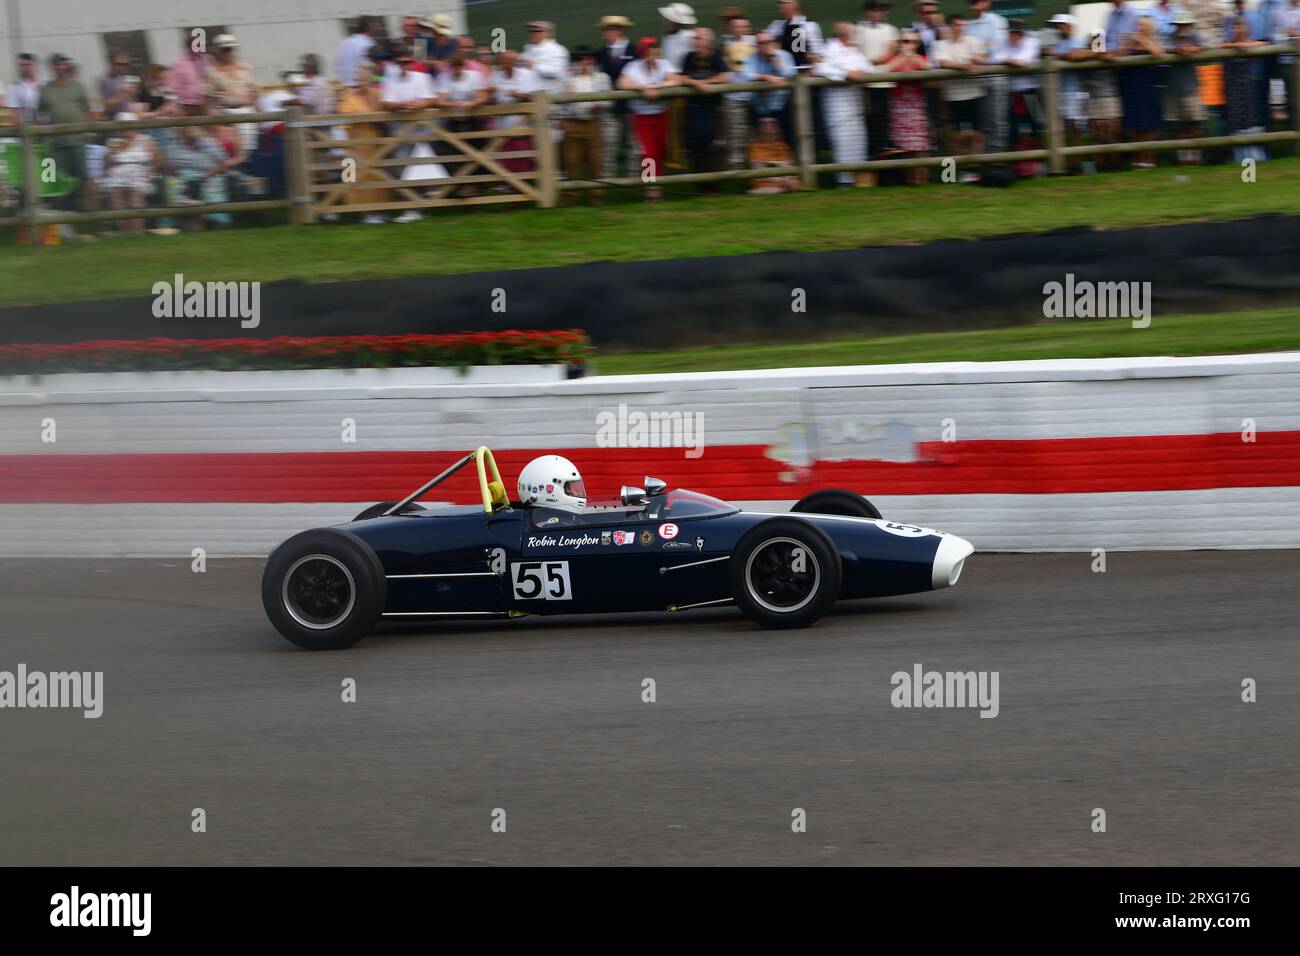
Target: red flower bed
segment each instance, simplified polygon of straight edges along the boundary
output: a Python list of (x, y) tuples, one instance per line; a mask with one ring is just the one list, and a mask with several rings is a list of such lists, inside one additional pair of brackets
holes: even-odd
[(583, 330), (537, 331), (510, 331), (380, 336), (282, 337), (267, 339), (190, 339), (106, 340), (61, 344), (0, 344), (0, 375), (88, 372), (203, 370), (257, 370), (434, 366), (463, 368), (474, 365), (535, 364), (582, 365), (590, 354), (590, 341)]

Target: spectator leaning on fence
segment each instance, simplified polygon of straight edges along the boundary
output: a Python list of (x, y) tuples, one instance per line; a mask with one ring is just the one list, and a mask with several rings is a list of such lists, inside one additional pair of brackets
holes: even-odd
[[(748, 146), (750, 131), (749, 115), (751, 95), (747, 92), (732, 92), (723, 95), (720, 106), (727, 153), (727, 165), (732, 168), (742, 168), (748, 165)], [(732, 77), (732, 82), (741, 82), (746, 62), (756, 49), (750, 22), (737, 7), (727, 7), (719, 14), (725, 27), (718, 43)]]
[[(1260, 121), (1260, 109), (1255, 100), (1257, 92), (1255, 74), (1258, 64), (1254, 59), (1233, 59), (1224, 62), (1224, 124), (1228, 135), (1243, 135), (1263, 132), (1264, 128)], [(1243, 49), (1263, 45), (1263, 41), (1252, 39), (1250, 25), (1242, 16), (1228, 20), (1231, 32), (1223, 45), (1228, 48)], [(1267, 153), (1261, 145), (1234, 146), (1234, 159), (1239, 163), (1247, 159), (1259, 161), (1267, 158)]]
[[(983, 137), (983, 148), (995, 153), (1008, 148), (1008, 77), (1004, 75), (985, 76), (980, 82), (985, 94), (980, 101), (980, 126)], [(991, 0), (968, 0), (969, 19), (964, 33), (983, 42), (988, 63), (997, 63), (1009, 37), (1008, 20), (991, 10)]]
[[(84, 86), (73, 74), (73, 62), (61, 53), (53, 56), (55, 78), (43, 87), (38, 104), (38, 112), (51, 124), (85, 123), (90, 120), (90, 101)], [(57, 174), (70, 180), (74, 185), (64, 198), (64, 206), (71, 211), (88, 195), (85, 135), (78, 133), (63, 133), (50, 138), (50, 147)], [(65, 224), (62, 228), (64, 236), (75, 237), (76, 233), (72, 226)]]
[[(545, 92), (553, 96), (560, 92), (568, 72), (570, 58), (568, 50), (556, 41), (554, 34), (554, 25), (549, 21), (538, 20), (528, 23), (529, 41), (524, 47), (519, 57), (520, 65), (535, 72)], [(549, 117), (552, 140), (558, 143), (562, 134), (559, 126), (557, 109), (552, 108)]]
[(632, 122), (641, 147), (643, 180), (649, 176), (646, 194), (647, 201), (656, 202), (662, 200), (662, 190), (655, 184), (657, 177), (663, 174), (667, 147), (667, 101), (659, 96), (660, 90), (678, 85), (680, 77), (662, 57), (659, 40), (646, 36), (636, 44), (638, 59), (624, 69), (619, 81), (620, 88), (639, 92), (641, 96), (631, 102)]
[[(1086, 110), (1093, 143), (1104, 144), (1119, 142), (1123, 112), (1117, 70), (1109, 68), (1098, 68), (1083, 73), (1083, 84), (1086, 95)], [(1094, 31), (1088, 38), (1085, 48), (1089, 51), (1087, 59), (1106, 61), (1113, 60), (1119, 55), (1119, 51), (1106, 48), (1104, 31)], [(1123, 162), (1119, 154), (1100, 154), (1095, 162), (1098, 169), (1116, 169)]]
[[(564, 103), (560, 109), (563, 135), (562, 146), (563, 168), (567, 179), (597, 179), (603, 174), (602, 145), (603, 141), (602, 118), (612, 105), (609, 101)], [(611, 88), (610, 77), (596, 66), (596, 50), (580, 44), (573, 51), (573, 59), (570, 75), (566, 78), (562, 91), (566, 94), (587, 94), (608, 92)], [(603, 190), (593, 188), (588, 194), (590, 202), (594, 205), (603, 204)], [(572, 201), (570, 192), (565, 201)]]
[[(524, 107), (541, 88), (541, 80), (533, 70), (518, 65), (519, 53), (512, 49), (505, 49), (497, 57), (497, 67), (489, 78), (494, 102), (498, 104)], [(498, 130), (532, 126), (532, 115), (516, 114), (507, 114), (495, 118), (494, 125)], [(528, 136), (516, 136), (506, 140), (502, 147), (503, 152), (528, 152), (534, 149), (534, 141)], [(510, 172), (519, 173), (530, 172), (534, 167), (533, 160), (525, 156), (501, 160), (501, 165)]]
[[(158, 165), (158, 154), (153, 140), (143, 131), (136, 129), (126, 129), (109, 139), (107, 149), (106, 173), (103, 184), (109, 196), (111, 207), (116, 210), (144, 208), (146, 196), (153, 190), (153, 178)], [(118, 221), (118, 231), (124, 233), (143, 233), (145, 224), (140, 218)], [(120, 121), (136, 121), (136, 115), (125, 111), (118, 114)]]
[[(356, 162), (356, 183), (382, 183), (387, 178), (377, 169), (370, 165), (370, 160), (381, 147), (372, 141), (381, 138), (383, 134), (382, 125), (375, 123), (355, 123), (346, 127), (346, 139), (357, 143), (348, 142), (342, 149), (343, 154)], [(337, 109), (340, 114), (364, 114), (380, 112), (382, 107), (378, 91), (373, 84), (374, 65), (365, 59), (358, 63), (353, 79), (340, 95)], [(385, 202), (386, 194), (381, 189), (351, 188), (344, 193), (344, 205), (370, 205)], [(388, 218), (378, 210), (363, 213), (363, 222), (367, 224), (384, 224)]]
[(12, 111), (17, 122), (30, 123), (36, 120), (41, 94), (41, 84), (38, 77), (35, 57), (29, 53), (20, 53), (17, 58), (18, 78), (16, 82), (9, 85), (6, 92), (5, 106)]
[[(1039, 97), (1039, 81), (1037, 75), (1013, 75), (1008, 78), (1008, 117), (1009, 145), (1010, 149), (1037, 148), (1037, 139), (1042, 113)], [(1029, 34), (1021, 20), (1011, 20), (1008, 25), (1008, 41), (999, 53), (999, 63), (1017, 67), (1036, 67), (1041, 61), (1041, 45), (1038, 38)]]
[[(717, 170), (718, 164), (715, 143), (718, 138), (717, 117), (720, 97), (710, 91), (712, 86), (730, 82), (730, 71), (716, 43), (712, 29), (702, 27), (695, 29), (693, 50), (684, 58), (681, 70), (681, 82), (695, 90), (697, 94), (686, 101), (683, 117), (683, 136), (692, 172), (712, 172)], [(721, 183), (700, 183), (699, 192), (714, 193), (721, 191)]]
[[(1067, 147), (1081, 145), (1087, 122), (1081, 76), (1079, 71), (1061, 71), (1059, 78), (1059, 110)], [(1055, 34), (1055, 40), (1049, 43), (1044, 51), (1044, 56), (1067, 62), (1077, 62), (1091, 57), (1083, 38), (1074, 36), (1076, 21), (1072, 14), (1060, 13), (1046, 21)], [(1077, 172), (1077, 159), (1070, 158), (1071, 172)]]
[[(890, 141), (902, 155), (914, 157), (927, 156), (933, 147), (930, 129), (930, 116), (925, 88), (920, 81), (904, 81), (896, 84), (891, 91), (890, 118)], [(888, 72), (914, 72), (929, 69), (929, 63), (921, 51), (921, 38), (917, 32), (909, 29), (902, 31), (899, 41), (899, 53), (884, 66)], [(907, 183), (918, 185), (927, 182), (928, 172), (924, 167), (906, 169), (905, 176)]]
[[(948, 107), (949, 130), (952, 142), (952, 151), (958, 155), (970, 155), (983, 151), (983, 138), (980, 122), (980, 108), (987, 91), (975, 75), (987, 60), (988, 52), (984, 41), (965, 32), (967, 17), (955, 12), (948, 20), (949, 34), (936, 44), (936, 55), (940, 67), (970, 73), (971, 77), (945, 80), (942, 85), (943, 94)], [(979, 179), (973, 172), (963, 175), (963, 182), (973, 182)]]
[[(887, 21), (891, 6), (887, 0), (867, 0), (863, 6), (864, 18), (857, 25), (855, 33), (856, 44), (868, 61), (869, 69), (880, 72), (898, 53), (899, 30)], [(872, 83), (867, 89), (869, 104), (867, 127), (870, 154), (873, 158), (889, 150), (889, 111), (894, 83)]]
[[(1166, 79), (1164, 111), (1165, 120), (1178, 126), (1177, 137), (1189, 139), (1202, 136), (1207, 111), (1201, 101), (1199, 81), (1195, 63), (1175, 63), (1170, 65)], [(1169, 36), (1170, 52), (1179, 57), (1189, 56), (1203, 49), (1201, 40), (1195, 29), (1195, 19), (1188, 14), (1180, 13), (1172, 20), (1173, 31)], [(1200, 150), (1178, 150), (1177, 161), (1180, 165), (1195, 165), (1201, 162)]]
[[(383, 110), (401, 112), (419, 112), (438, 106), (440, 100), (434, 79), (429, 73), (413, 69), (414, 59), (409, 51), (399, 47), (395, 73), (386, 71), (381, 85), (380, 98)], [(432, 127), (422, 124), (415, 126), (409, 123), (393, 124), (390, 135), (411, 134), (415, 140), (399, 147), (394, 154), (397, 158), (414, 159), (431, 158), (433, 152), (425, 141), (432, 136)], [(415, 222), (423, 217), (417, 209), (410, 208), (405, 210), (392, 220), (398, 223)], [(422, 176), (424, 171), (409, 163), (403, 170), (403, 178), (434, 178)], [(452, 150), (443, 143), (435, 142), (436, 149), (445, 154)], [(436, 164), (419, 164), (435, 168), (426, 171), (437, 173)]]
[[(832, 145), (833, 158), (836, 163), (853, 163), (866, 161), (868, 151), (867, 130), (865, 121), (863, 90), (859, 85), (823, 87), (821, 101)], [(814, 69), (817, 74), (831, 80), (857, 83), (867, 78), (873, 71), (867, 59), (854, 42), (854, 26), (847, 22), (841, 22), (834, 25), (832, 39), (824, 45), (822, 54)], [(837, 183), (842, 189), (854, 186), (855, 175), (852, 171), (837, 172)]]
[[(1268, 38), (1269, 42), (1295, 44), (1300, 38), (1300, 0), (1287, 0), (1286, 5), (1278, 7), (1275, 17), (1273, 34)], [(1283, 78), (1286, 98), (1288, 122), (1294, 127), (1297, 115), (1296, 111), (1300, 106), (1300, 89), (1296, 88), (1294, 66), (1295, 54), (1283, 54), (1278, 59), (1278, 69)]]
[(756, 50), (746, 62), (740, 80), (746, 83), (764, 82), (772, 89), (752, 93), (751, 112), (755, 126), (763, 117), (771, 117), (777, 122), (786, 143), (793, 143), (793, 139), (789, 114), (789, 81), (796, 73), (797, 69), (791, 54), (780, 48), (776, 40), (770, 33), (760, 32), (756, 37)]
[[(618, 176), (618, 158), (621, 144), (627, 144), (627, 167), (630, 172), (637, 164), (637, 149), (628, 116), (627, 101), (617, 101), (600, 116), (602, 139), (602, 178), (612, 179)], [(602, 44), (597, 54), (596, 65), (609, 79), (611, 88), (616, 88), (623, 69), (637, 57), (626, 32), (634, 25), (627, 17), (616, 15), (603, 16), (598, 25), (602, 34)]]
[[(480, 129), (480, 121), (468, 112), (486, 103), (491, 95), (483, 76), (468, 67), (462, 53), (456, 52), (450, 59), (447, 70), (437, 77), (437, 86), (440, 105), (453, 113), (443, 121), (444, 129), (453, 134), (470, 134)], [(477, 195), (477, 184), (467, 183), (457, 186), (451, 195), (472, 196)], [(447, 173), (454, 177), (469, 164), (459, 162), (447, 164)]]
[[(1130, 141), (1143, 142), (1156, 140), (1163, 123), (1161, 95), (1158, 83), (1161, 76), (1160, 67), (1155, 65), (1145, 65), (1125, 68), (1121, 71), (1119, 80), (1123, 114), (1123, 128)], [(1149, 55), (1160, 56), (1165, 52), (1156, 35), (1155, 21), (1146, 15), (1137, 19), (1136, 32), (1127, 37), (1120, 51), (1122, 55), (1135, 56)], [(1133, 168), (1152, 168), (1155, 163), (1155, 154), (1147, 150), (1134, 153)]]

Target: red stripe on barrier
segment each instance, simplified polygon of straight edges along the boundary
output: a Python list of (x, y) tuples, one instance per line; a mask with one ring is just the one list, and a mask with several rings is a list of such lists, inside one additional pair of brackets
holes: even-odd
[[(821, 487), (843, 487), (871, 495), (1094, 493), (1300, 486), (1300, 431), (1259, 433), (1255, 442), (1244, 442), (1238, 433), (1110, 438), (933, 442), (917, 445), (918, 460), (901, 463), (869, 460), (821, 461), (804, 468), (769, 458), (766, 446), (710, 446), (699, 459), (686, 458), (682, 448), (630, 449), (555, 449), (578, 463), (591, 493), (603, 497), (649, 473), (676, 487), (688, 487), (729, 500), (789, 500)], [(234, 453), (0, 456), (0, 503), (360, 502), (401, 498), (448, 464), (458, 451), (305, 452), (301, 453)], [(439, 488), (433, 498), (468, 503), (479, 500), (472, 465)], [(521, 467), (542, 450), (509, 450), (494, 452), (510, 491)]]

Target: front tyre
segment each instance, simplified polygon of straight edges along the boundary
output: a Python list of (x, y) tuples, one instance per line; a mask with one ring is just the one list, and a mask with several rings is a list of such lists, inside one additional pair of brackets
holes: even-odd
[(792, 513), (810, 513), (878, 519), (882, 517), (878, 509), (865, 497), (850, 491), (841, 489), (824, 489), (810, 494), (799, 500), (791, 509)]
[(815, 525), (793, 518), (772, 518), (753, 527), (742, 536), (732, 553), (729, 570), (733, 598), (738, 608), (748, 617), (767, 628), (797, 628), (809, 626), (819, 619), (837, 599), (840, 591), (842, 571), (839, 555), (828, 535)]
[(386, 581), (380, 560), (366, 543), (352, 534), (336, 529), (318, 529), (294, 535), (271, 554), (262, 578), (262, 600), (269, 620), (286, 639), (308, 650), (331, 650), (349, 647), (366, 635), (378, 621), (386, 601)]

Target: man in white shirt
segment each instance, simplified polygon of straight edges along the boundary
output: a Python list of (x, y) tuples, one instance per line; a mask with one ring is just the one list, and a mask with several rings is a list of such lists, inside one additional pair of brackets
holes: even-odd
[(690, 28), (697, 24), (697, 18), (692, 7), (684, 3), (672, 3), (657, 9), (665, 24), (665, 30), (661, 48), (663, 57), (675, 72), (680, 70), (686, 57), (694, 47), (695, 31)]
[[(862, 89), (855, 85), (823, 87), (821, 99), (835, 163), (861, 162), (866, 160), (868, 143)], [(871, 64), (854, 43), (854, 26), (847, 22), (840, 22), (834, 26), (834, 38), (824, 45), (822, 54), (814, 69), (817, 75), (833, 80), (861, 81), (872, 72)], [(853, 186), (855, 177), (853, 171), (842, 171), (837, 174), (838, 185), (842, 188)]]
[[(1010, 140), (1009, 145), (1014, 149), (1019, 136), (1023, 135), (1036, 136), (1044, 118), (1038, 96), (1039, 83), (1036, 75), (1008, 77), (1009, 103), (1008, 123)], [(1038, 38), (1028, 33), (1022, 21), (1013, 20), (1009, 22), (1008, 42), (999, 53), (999, 62), (1011, 66), (1030, 67), (1037, 66), (1041, 60), (1041, 45)]]
[(552, 94), (559, 94), (568, 73), (570, 57), (567, 49), (554, 39), (554, 25), (549, 21), (533, 21), (528, 24), (529, 41), (523, 48), (518, 60), (518, 65), (534, 71), (545, 89)]
[[(519, 54), (515, 50), (507, 49), (498, 54), (496, 67), (489, 79), (493, 101), (500, 105), (522, 105), (527, 103), (535, 93), (543, 88), (540, 78), (533, 70), (519, 65)], [(506, 130), (529, 125), (531, 118), (523, 113), (498, 116), (494, 121), (494, 128)], [(535, 149), (532, 137), (520, 136), (507, 139), (497, 151), (504, 152), (526, 152)], [(510, 172), (523, 173), (530, 172), (534, 167), (534, 162), (531, 158), (518, 157), (499, 160), (501, 165)]]
[(28, 123), (35, 122), (41, 91), (41, 84), (37, 78), (35, 57), (29, 53), (23, 53), (18, 56), (18, 64), (19, 80), (8, 87), (4, 104), (18, 122)]
[[(949, 109), (949, 125), (952, 132), (953, 152), (959, 155), (971, 155), (982, 151), (983, 141), (980, 124), (980, 104), (986, 97), (981, 80), (973, 76), (969, 79), (954, 79), (943, 81), (941, 88)], [(967, 17), (955, 12), (948, 20), (949, 32), (947, 38), (939, 40), (936, 45), (936, 54), (941, 68), (959, 70), (973, 74), (978, 73), (980, 65), (987, 62), (987, 49), (983, 41), (966, 33)], [(963, 181), (973, 181), (979, 179), (972, 172), (963, 177)]]
[(375, 42), (372, 36), (374, 26), (371, 16), (361, 16), (358, 20), (354, 31), (341, 42), (336, 55), (335, 66), (336, 79), (343, 85), (355, 84), (357, 71), (368, 55)]
[[(404, 49), (399, 55), (396, 73), (385, 73), (380, 92), (381, 108), (386, 111), (415, 112), (436, 107), (441, 102), (433, 79), (428, 73), (411, 70), (411, 53)], [(421, 124), (414, 130), (408, 129), (407, 124), (391, 124), (390, 135), (406, 132), (432, 136), (433, 126)], [(408, 158), (428, 151), (427, 143), (400, 146), (395, 155), (399, 158)], [(407, 209), (392, 221), (401, 223), (417, 221), (423, 217), (416, 209)], [(435, 143), (434, 151), (447, 151), (443, 144)], [(417, 151), (416, 146), (426, 147)], [(409, 178), (403, 171), (403, 178)], [(404, 171), (413, 167), (403, 167)]]
[[(528, 24), (530, 42), (525, 45), (519, 58), (520, 65), (535, 72), (545, 90), (552, 95), (559, 94), (569, 70), (569, 51), (554, 39), (554, 25), (549, 21), (533, 21)], [(552, 141), (559, 142), (562, 137), (557, 110), (553, 108), (549, 113)]]
[[(855, 34), (857, 45), (873, 69), (878, 72), (886, 70), (886, 65), (898, 52), (899, 30), (888, 22), (889, 0), (867, 0), (863, 7), (865, 19), (858, 22)], [(895, 83), (872, 83), (869, 88), (868, 138), (872, 156), (877, 156), (888, 147), (890, 93)]]

